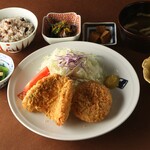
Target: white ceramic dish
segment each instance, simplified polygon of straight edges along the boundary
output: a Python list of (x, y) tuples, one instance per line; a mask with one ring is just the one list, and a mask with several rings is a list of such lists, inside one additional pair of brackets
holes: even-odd
[(96, 30), (96, 26), (106, 26), (106, 29), (110, 30), (111, 36), (110, 42), (108, 43), (102, 44), (105, 45), (116, 45), (117, 43), (117, 31), (116, 24), (113, 22), (85, 22), (82, 27), (83, 31), (83, 41), (89, 41), (89, 37), (90, 33), (91, 32)]
[(14, 42), (0, 42), (0, 49), (7, 52), (11, 53), (15, 53), (19, 52), (29, 45), (30, 45), (30, 44), (33, 40), (36, 34), (37, 29), (38, 25), (38, 21), (36, 16), (30, 11), (26, 9), (17, 7), (8, 7), (10, 8), (5, 8), (0, 10), (0, 20), (5, 18), (18, 17), (23, 17), (27, 19), (32, 23), (33, 23), (35, 29), (34, 30), (29, 36), (21, 40)]
[[(51, 12), (52, 13), (48, 13), (46, 17), (45, 15), (43, 18), (42, 27), (42, 35), (45, 41), (50, 44), (61, 42), (68, 41), (75, 41), (79, 39), (81, 32), (81, 16), (77, 14), (74, 12), (59, 13)], [(70, 24), (75, 25), (77, 27), (77, 31), (76, 35), (68, 37), (58, 38), (50, 37), (49, 34), (50, 30), (49, 19), (56, 19), (58, 21), (65, 21)]]
[(13, 59), (9, 56), (5, 54), (1, 53), (0, 54), (0, 65), (3, 66), (7, 67), (9, 71), (7, 76), (2, 80), (0, 82), (0, 89), (4, 87), (8, 82), (8, 81), (14, 70), (14, 64)]
[[(13, 113), (20, 123), (30, 130), (42, 136), (54, 139), (63, 140), (79, 140), (86, 139), (102, 135), (114, 129), (124, 122), (131, 114), (135, 108), (138, 101), (140, 89), (139, 82), (137, 75), (135, 71), (131, 65), (123, 56), (111, 49), (107, 47), (97, 44), (86, 42), (73, 41), (71, 42), (64, 42), (50, 45), (40, 49), (36, 51), (27, 57), (17, 66), (15, 71), (9, 82), (8, 87), (7, 94), (9, 105)], [(128, 82), (124, 89), (117, 88), (111, 91), (113, 96), (113, 103), (111, 111), (109, 115), (106, 119), (101, 122), (97, 123), (86, 123), (79, 120), (72, 116), (71, 115), (65, 124), (60, 127), (50, 120), (46, 118), (44, 114), (38, 113), (32, 113), (28, 112), (22, 108), (21, 104), (21, 100), (17, 99), (17, 95), (23, 88), (27, 83), (39, 70), (41, 63), (45, 55), (50, 55), (55, 48), (66, 48), (64, 47), (70, 48), (74, 50), (82, 51), (88, 53), (92, 53), (101, 56), (102, 61), (105, 68), (107, 72), (111, 73), (115, 73), (119, 75), (119, 76), (128, 80)]]

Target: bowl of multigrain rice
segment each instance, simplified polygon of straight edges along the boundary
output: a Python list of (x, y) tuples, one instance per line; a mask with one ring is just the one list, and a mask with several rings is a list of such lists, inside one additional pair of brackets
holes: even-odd
[(10, 8), (5, 8), (0, 10), (0, 50), (7, 51), (5, 52), (15, 53), (19, 52), (23, 49), (27, 47), (33, 40), (36, 34), (37, 29), (38, 25), (38, 21), (36, 16), (30, 11), (26, 9), (17, 7), (8, 7)]

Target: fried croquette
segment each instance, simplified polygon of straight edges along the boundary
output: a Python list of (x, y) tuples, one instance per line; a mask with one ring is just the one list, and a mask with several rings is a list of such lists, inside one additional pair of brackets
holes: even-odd
[(22, 102), (22, 106), (27, 110), (31, 112), (35, 112), (36, 111), (44, 113), (44, 114), (52, 120), (56, 122), (57, 125), (63, 125), (67, 119), (69, 115), (73, 93), (74, 86), (73, 85), (73, 80), (72, 80), (68, 77), (63, 76), (56, 74), (52, 75), (50, 75), (39, 80), (27, 93)]
[(73, 97), (72, 110), (76, 117), (84, 121), (89, 122), (97, 122), (103, 120), (108, 114), (110, 110), (112, 103), (112, 97), (110, 92), (108, 88), (103, 85), (98, 83), (99, 82), (91, 81), (86, 81), (88, 82), (83, 82), (78, 85), (75, 92)]

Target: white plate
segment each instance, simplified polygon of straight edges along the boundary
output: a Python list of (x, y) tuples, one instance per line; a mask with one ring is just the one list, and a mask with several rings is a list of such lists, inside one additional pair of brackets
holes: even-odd
[[(8, 87), (7, 94), (9, 105), (12, 111), (15, 116), (25, 127), (34, 132), (45, 137), (62, 140), (77, 140), (86, 139), (102, 135), (114, 129), (124, 122), (130, 115), (133, 111), (138, 101), (140, 89), (138, 77), (130, 63), (122, 56), (113, 50), (107, 47), (97, 44), (86, 42), (82, 42), (76, 41), (78, 42), (66, 42), (54, 44), (45, 47), (38, 50), (31, 54), (22, 61), (16, 68), (9, 82)], [(82, 51), (88, 53), (92, 53), (100, 56), (106, 69), (110, 73), (117, 73), (119, 76), (128, 80), (128, 84), (122, 89), (117, 88), (111, 91), (113, 96), (113, 103), (111, 111), (109, 115), (106, 119), (101, 122), (97, 123), (86, 123), (81, 121), (77, 119), (71, 115), (67, 121), (64, 125), (60, 127), (50, 120), (46, 118), (44, 114), (40, 113), (32, 113), (28, 112), (22, 108), (21, 104), (21, 100), (17, 99), (17, 94), (21, 91), (26, 84), (39, 70), (39, 68), (44, 56), (50, 55), (52, 51), (56, 48), (66, 48), (70, 48), (74, 50)]]

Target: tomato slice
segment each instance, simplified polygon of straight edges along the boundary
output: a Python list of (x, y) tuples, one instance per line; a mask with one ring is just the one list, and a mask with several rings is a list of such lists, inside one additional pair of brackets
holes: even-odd
[(42, 79), (44, 77), (48, 76), (50, 73), (49, 69), (47, 68), (49, 67), (46, 67), (44, 68), (37, 74), (36, 75), (33, 79), (30, 80), (24, 88), (22, 92), (18, 94), (18, 96), (22, 101), (25, 96), (28, 90), (30, 90), (32, 86), (36, 84), (38, 80)]

